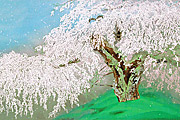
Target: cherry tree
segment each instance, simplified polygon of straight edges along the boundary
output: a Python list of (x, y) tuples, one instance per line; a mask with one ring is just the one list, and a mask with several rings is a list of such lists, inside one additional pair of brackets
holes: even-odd
[[(135, 100), (140, 98), (138, 88), (142, 80), (147, 81), (147, 86), (156, 85), (157, 89), (161, 89), (168, 83), (167, 89), (171, 89), (180, 94), (179, 76), (180, 66), (179, 60), (180, 56), (179, 50), (180, 46), (180, 3), (167, 0), (156, 1), (152, 2), (148, 1), (98, 0), (71, 0), (57, 5), (51, 13), (52, 16), (58, 11), (66, 13), (60, 19), (60, 26), (52, 30), (48, 35), (44, 36), (44, 44), (40, 45), (35, 48), (38, 54), (34, 56), (12, 52), (3, 55), (0, 59), (0, 112), (6, 111), (7, 115), (11, 111), (15, 113), (16, 118), (18, 114), (33, 115), (33, 104), (41, 105), (46, 110), (48, 109), (47, 102), (51, 96), (57, 102), (49, 116), (50, 118), (62, 109), (66, 110), (66, 102), (69, 100), (72, 106), (79, 103), (78, 96), (91, 90), (94, 85), (104, 86), (108, 86), (113, 88), (119, 102), (124, 102), (130, 100)], [(113, 84), (107, 85), (102, 82), (105, 75), (113, 74)], [(155, 80), (160, 77), (162, 80), (155, 84)]]

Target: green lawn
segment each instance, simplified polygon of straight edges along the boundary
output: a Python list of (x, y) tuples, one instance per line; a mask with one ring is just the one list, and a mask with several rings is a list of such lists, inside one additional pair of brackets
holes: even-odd
[(140, 93), (141, 97), (139, 100), (125, 102), (121, 103), (118, 103), (117, 99), (113, 91), (114, 90), (107, 91), (106, 93), (86, 104), (73, 109), (67, 114), (61, 115), (54, 119), (55, 120), (168, 120), (166, 119), (173, 120), (180, 120), (180, 104), (173, 104), (169, 98), (162, 93), (160, 92), (152, 92), (151, 89), (143, 88), (144, 89), (140, 89)]

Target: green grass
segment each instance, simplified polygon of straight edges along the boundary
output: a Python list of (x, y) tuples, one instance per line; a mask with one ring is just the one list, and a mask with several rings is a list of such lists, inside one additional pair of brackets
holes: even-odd
[(84, 120), (180, 120), (180, 104), (173, 104), (169, 98), (162, 93), (160, 92), (153, 92), (149, 89), (145, 88), (144, 89), (140, 89), (140, 93), (141, 97), (140, 99), (134, 101), (130, 101), (119, 103), (118, 102), (113, 90), (107, 91), (106, 93), (86, 104), (73, 109), (67, 114), (61, 115), (54, 119), (55, 120)]

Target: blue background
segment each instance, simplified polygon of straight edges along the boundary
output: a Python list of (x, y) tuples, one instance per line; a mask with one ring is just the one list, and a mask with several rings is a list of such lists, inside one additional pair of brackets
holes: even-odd
[(65, 13), (61, 13), (57, 11), (56, 11), (54, 16), (50, 16), (55, 4), (57, 3), (61, 3), (65, 0), (36, 0), (0, 0), (0, 53), (9, 52), (12, 50), (22, 49), (26, 47), (32, 48), (33, 47), (41, 43), (42, 43), (42, 39), (44, 35), (48, 34), (53, 28), (58, 27), (60, 22), (59, 23), (60, 17)]

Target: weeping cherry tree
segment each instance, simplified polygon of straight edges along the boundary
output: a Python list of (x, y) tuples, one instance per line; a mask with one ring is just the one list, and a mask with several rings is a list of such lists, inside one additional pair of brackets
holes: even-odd
[[(44, 44), (36, 47), (36, 51), (40, 54), (33, 56), (11, 52), (3, 55), (0, 59), (0, 111), (9, 113), (11, 111), (15, 113), (15, 117), (23, 114), (27, 115), (29, 112), (32, 117), (34, 111), (32, 106), (35, 104), (42, 106), (46, 110), (48, 109), (47, 102), (51, 96), (56, 102), (52, 112), (48, 113), (50, 118), (62, 109), (66, 110), (66, 102), (70, 101), (71, 105), (78, 104), (79, 101), (78, 96), (86, 92), (89, 92), (93, 86), (108, 86), (113, 88), (119, 102), (124, 102), (130, 100), (135, 100), (140, 98), (138, 90), (140, 84), (142, 80), (146, 82), (149, 87), (153, 85), (160, 89), (164, 88), (171, 89), (180, 95), (180, 62), (179, 64), (180, 56), (180, 2), (173, 2), (169, 0), (163, 0), (151, 2), (150, 1), (112, 0), (70, 0), (56, 5), (51, 13), (52, 17), (58, 10), (65, 14), (60, 19), (60, 26), (52, 30), (48, 35), (44, 36)], [(103, 77), (110, 74), (114, 74), (112, 78), (113, 84), (108, 85), (103, 83)], [(162, 80), (154, 84), (159, 76)]]

